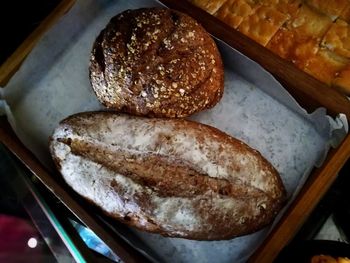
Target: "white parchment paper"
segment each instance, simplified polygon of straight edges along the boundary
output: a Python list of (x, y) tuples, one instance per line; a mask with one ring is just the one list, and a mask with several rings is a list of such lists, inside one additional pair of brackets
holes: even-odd
[[(74, 113), (85, 111), (103, 109), (92, 92), (88, 76), (89, 55), (95, 38), (113, 16), (126, 9), (161, 5), (152, 0), (113, 1), (109, 0), (78, 0), (74, 7), (44, 36), (5, 88), (1, 91), (0, 112), (7, 114), (12, 126), (21, 140), (49, 169), (53, 169), (48, 150), (48, 138), (60, 120)], [(219, 104), (211, 110), (204, 111), (192, 117), (194, 120), (214, 126), (242, 140), (262, 153), (278, 170), (286, 187), (290, 204), (314, 166), (321, 164), (330, 146), (335, 146), (343, 139), (347, 132), (347, 124), (344, 116), (334, 119), (327, 116), (324, 109), (319, 109), (312, 114), (307, 114), (272, 76), (255, 63), (218, 40), (217, 43), (225, 63), (225, 93)], [(159, 235), (130, 230), (128, 234), (122, 236), (135, 247), (155, 261), (168, 262), (244, 262), (265, 238), (271, 226), (253, 234), (226, 241), (192, 241), (175, 238), (164, 238)]]

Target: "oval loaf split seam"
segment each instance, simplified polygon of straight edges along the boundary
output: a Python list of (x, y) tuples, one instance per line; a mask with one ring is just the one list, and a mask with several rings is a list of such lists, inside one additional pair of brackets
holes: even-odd
[(99, 207), (108, 215), (139, 229), (168, 236), (202, 240), (213, 240), (228, 239), (257, 231), (271, 222), (282, 207), (286, 193), (279, 174), (268, 161), (263, 158), (260, 153), (238, 140), (210, 126), (182, 119), (152, 119), (107, 112), (90, 112), (73, 115), (62, 121), (53, 133), (50, 143), (50, 150), (57, 167), (68, 184), (78, 193)]

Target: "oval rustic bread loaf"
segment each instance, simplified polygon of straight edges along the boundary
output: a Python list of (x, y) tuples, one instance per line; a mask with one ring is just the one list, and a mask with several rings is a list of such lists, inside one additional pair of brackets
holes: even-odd
[(90, 78), (92, 86), (100, 102), (109, 108), (134, 114), (163, 117), (184, 117), (207, 108), (213, 107), (220, 99), (223, 93), (223, 65), (216, 44), (208, 33), (192, 18), (179, 12), (164, 8), (143, 8), (145, 9), (128, 10), (114, 17), (96, 39), (92, 52), (90, 62)]
[(270, 223), (280, 209), (285, 199), (285, 190), (277, 171), (259, 153), (240, 141), (214, 128), (202, 124), (180, 119), (153, 119), (124, 115), (108, 112), (93, 112), (74, 115), (61, 122), (54, 132), (50, 144), (51, 153), (56, 164), (67, 183), (77, 192), (101, 208), (105, 213), (139, 229), (170, 236), (204, 240), (226, 239), (253, 232)]

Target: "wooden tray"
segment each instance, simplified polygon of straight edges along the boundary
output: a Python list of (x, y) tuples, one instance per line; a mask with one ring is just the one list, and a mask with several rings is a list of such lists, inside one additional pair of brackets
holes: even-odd
[[(236, 49), (260, 64), (277, 78), (305, 109), (311, 111), (319, 107), (325, 107), (330, 115), (334, 116), (344, 112), (350, 121), (350, 102), (345, 96), (323, 84), (305, 73), (297, 69), (290, 63), (285, 61), (261, 46), (202, 10), (185, 1), (162, 0), (162, 2), (169, 7), (189, 14), (200, 22), (211, 34), (224, 41)], [(350, 136), (348, 135), (339, 147), (330, 151), (327, 158), (321, 167), (314, 170), (298, 196), (268, 237), (251, 258), (249, 262), (272, 262), (282, 248), (291, 240), (335, 179), (338, 172), (350, 156)], [(125, 262), (148, 262), (144, 258), (121, 239), (118, 235), (110, 232), (104, 222), (94, 215), (93, 211), (81, 201), (76, 196), (62, 181), (58, 180), (59, 176), (50, 175), (32, 153), (24, 147), (12, 130), (5, 117), (0, 119), (0, 141), (10, 149), (47, 187), (83, 222), (90, 228)], [(64, 0), (24, 42), (18, 49), (0, 68), (0, 82), (3, 86), (14, 73), (42, 35), (48, 29), (74, 4), (74, 0)]]
[(267, 49), (208, 13), (197, 7), (187, 1), (165, 0), (161, 0), (166, 6), (188, 14), (194, 18), (204, 26), (209, 33), (222, 40), (234, 48), (258, 63), (275, 76), (281, 82), (291, 95), (306, 109), (310, 112), (321, 106), (325, 107), (328, 111), (329, 115), (334, 116), (341, 112), (347, 115), (348, 119), (350, 115), (350, 103), (346, 96), (335, 90), (295, 67), (292, 63), (281, 58)]

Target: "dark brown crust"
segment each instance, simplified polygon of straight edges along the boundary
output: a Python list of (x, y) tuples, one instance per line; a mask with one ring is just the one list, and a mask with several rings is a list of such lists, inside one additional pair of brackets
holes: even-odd
[(90, 61), (90, 78), (92, 86), (99, 100), (107, 107), (113, 109), (138, 115), (161, 117), (184, 117), (207, 108), (213, 107), (222, 97), (224, 80), (223, 66), (219, 52), (212, 38), (195, 20), (184, 14), (173, 10), (162, 8), (145, 8), (134, 10), (128, 10), (114, 17), (96, 39), (93, 48)]
[[(199, 168), (180, 160), (171, 160), (153, 154), (147, 151), (144, 156), (130, 155), (127, 150), (120, 152), (99, 146), (88, 140), (79, 140), (64, 137), (54, 140), (69, 146), (72, 153), (76, 156), (92, 160), (112, 172), (116, 172), (132, 180), (146, 189), (151, 189), (152, 194), (166, 198), (172, 197), (189, 198), (194, 205), (194, 212), (202, 217), (206, 223), (196, 226), (195, 231), (182, 232), (170, 231), (164, 228), (150, 216), (156, 208), (150, 200), (150, 193), (145, 191), (125, 199), (142, 208), (143, 214), (132, 212), (126, 214), (118, 213), (104, 213), (140, 230), (161, 234), (165, 236), (186, 238), (198, 240), (221, 240), (252, 233), (269, 224), (284, 204), (286, 193), (282, 182), (277, 172), (270, 163), (265, 160), (259, 153), (243, 143), (212, 127), (194, 122), (181, 119), (144, 119), (145, 121), (156, 124), (158, 128), (167, 123), (173, 124), (174, 128), (171, 132), (176, 134), (184, 130), (195, 136), (198, 141), (205, 139), (210, 140), (218, 140), (228, 152), (232, 145), (238, 153), (248, 153), (258, 158), (258, 166), (273, 178), (264, 190), (256, 188), (247, 182), (227, 179), (210, 177), (204, 174)], [(91, 127), (91, 123), (98, 124), (96, 116), (101, 120), (109, 117), (138, 118), (110, 112), (90, 112), (73, 115), (61, 122), (60, 126), (71, 127), (79, 134), (83, 136), (86, 127)], [(221, 211), (211, 201), (211, 196), (221, 196), (221, 198), (232, 198), (245, 204), (238, 210), (235, 218)], [(115, 181), (112, 180), (108, 187), (122, 199), (125, 189)], [(254, 218), (246, 217), (245, 222), (237, 227), (237, 217), (244, 215), (253, 209), (260, 215)], [(55, 141), (51, 141), (51, 153), (59, 170), (62, 168), (53, 148)], [(267, 207), (260, 207), (261, 202), (266, 203)], [(213, 158), (211, 154), (206, 151), (208, 158)], [(214, 154), (219, 154), (220, 149), (216, 149)], [(94, 131), (89, 128), (89, 134)], [(88, 200), (95, 204), (94, 200)]]

